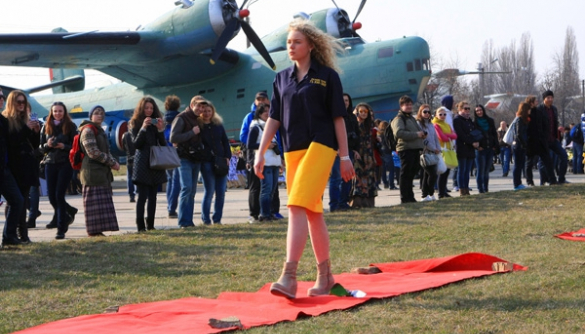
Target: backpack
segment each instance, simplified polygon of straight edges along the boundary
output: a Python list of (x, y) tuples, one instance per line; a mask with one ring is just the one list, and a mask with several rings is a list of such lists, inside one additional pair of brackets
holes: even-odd
[(396, 141), (391, 125), (389, 124), (385, 129), (383, 134), (382, 137), (383, 144), (391, 151), (395, 151), (396, 149)]
[[(85, 155), (81, 149), (80, 137), (83, 130), (74, 136), (72, 147), (69, 153), (69, 160), (73, 170), (81, 170), (82, 162), (85, 156)], [(96, 136), (97, 134), (97, 129), (92, 125), (88, 125), (93, 131)]]

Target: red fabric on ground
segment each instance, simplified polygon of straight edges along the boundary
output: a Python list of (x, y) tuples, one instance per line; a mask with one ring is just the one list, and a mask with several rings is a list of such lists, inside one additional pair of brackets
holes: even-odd
[[(283, 321), (293, 321), (302, 315), (316, 316), (334, 310), (344, 310), (363, 303), (373, 298), (386, 298), (417, 291), (433, 288), (471, 278), (495, 274), (491, 267), (493, 262), (507, 262), (489, 255), (477, 253), (469, 253), (460, 255), (441, 258), (393, 263), (376, 264), (383, 272), (373, 275), (345, 274), (335, 275), (335, 280), (349, 290), (362, 290), (368, 295), (364, 298), (339, 297), (335, 296), (305, 297), (307, 289), (313, 286), (314, 282), (299, 282), (297, 296), (294, 300), (274, 296), (269, 293), (269, 283), (254, 293), (225, 292), (219, 295), (217, 299), (192, 298), (137, 304), (120, 307), (119, 313), (90, 315), (56, 321), (24, 330), (18, 333), (41, 333), (45, 334), (62, 333), (126, 333), (217, 333), (231, 329), (213, 329), (207, 324), (210, 318), (220, 319), (231, 316), (238, 317), (245, 328), (273, 324)], [(528, 268), (514, 264), (514, 270), (525, 270)]]
[[(580, 241), (585, 242), (585, 228), (574, 232), (566, 232), (555, 236), (561, 239), (575, 241)], [(578, 235), (579, 236), (574, 236), (574, 235)]]

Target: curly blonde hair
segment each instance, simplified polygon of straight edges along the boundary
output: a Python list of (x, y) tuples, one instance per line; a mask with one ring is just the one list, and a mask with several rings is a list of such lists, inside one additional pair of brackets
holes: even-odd
[(344, 51), (343, 47), (337, 42), (335, 38), (319, 29), (311, 22), (305, 19), (299, 18), (292, 21), (289, 25), (288, 32), (295, 31), (301, 32), (307, 39), (310, 45), (314, 47), (313, 51), (311, 53), (311, 59), (314, 59), (323, 65), (333, 69), (340, 74), (341, 70), (337, 65), (337, 57), (336, 53), (343, 53)]

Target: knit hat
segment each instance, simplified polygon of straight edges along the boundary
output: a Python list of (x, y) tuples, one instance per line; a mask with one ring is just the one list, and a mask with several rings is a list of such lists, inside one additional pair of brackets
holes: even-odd
[(543, 99), (544, 99), (549, 96), (552, 96), (554, 99), (554, 94), (551, 90), (547, 90), (543, 93), (542, 97), (543, 95)]
[(95, 105), (97, 106), (93, 106), (90, 111), (88, 117), (89, 115), (89, 119), (91, 120), (93, 112), (98, 108), (101, 108), (105, 113), (105, 108), (104, 108), (100, 105)]
[(453, 101), (454, 103), (453, 96), (451, 95), (447, 95), (443, 97), (441, 101), (441, 105), (445, 107), (450, 110), (454, 109), (453, 108)]

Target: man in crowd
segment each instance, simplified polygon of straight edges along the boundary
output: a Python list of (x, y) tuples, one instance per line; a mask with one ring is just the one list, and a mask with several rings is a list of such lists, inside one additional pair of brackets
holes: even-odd
[(558, 177), (555, 177), (554, 168), (547, 169), (548, 183), (553, 184), (560, 183), (558, 184), (568, 183), (565, 178), (568, 162), (568, 156), (559, 139), (557, 130), (559, 126), (557, 108), (553, 105), (554, 99), (554, 93), (550, 90), (548, 90), (543, 93), (543, 102), (537, 106), (536, 111), (541, 120), (540, 124), (542, 130), (541, 135), (544, 136), (547, 141), (549, 153), (556, 154), (559, 160)]
[(420, 151), (424, 148), (423, 139), (426, 138), (426, 134), (420, 130), (415, 118), (412, 116), (413, 102), (411, 98), (405, 95), (399, 99), (400, 110), (397, 117), (395, 117), (391, 124), (393, 132), (397, 140), (397, 153), (400, 159), (401, 164), (400, 181), (400, 191), (401, 203), (407, 203), (416, 202), (413, 190), (413, 181), (420, 168)]

